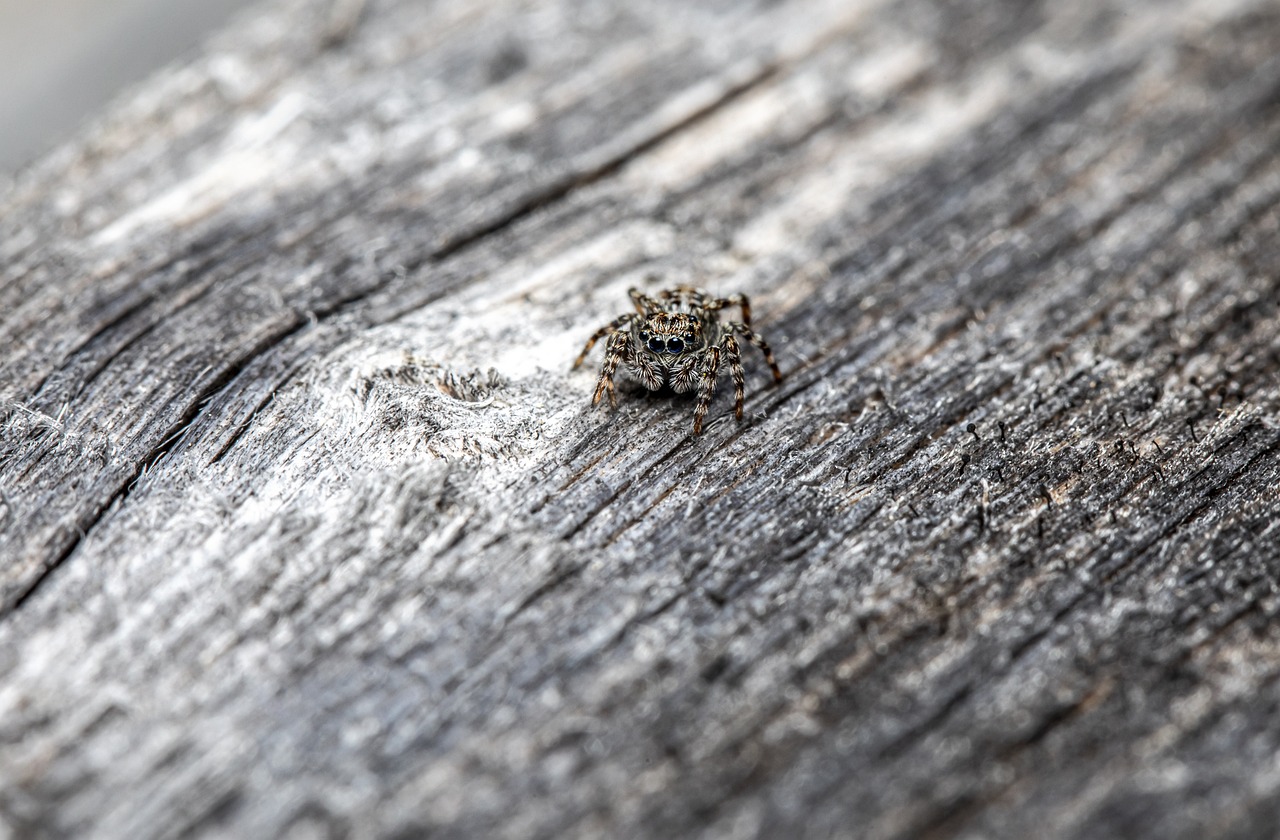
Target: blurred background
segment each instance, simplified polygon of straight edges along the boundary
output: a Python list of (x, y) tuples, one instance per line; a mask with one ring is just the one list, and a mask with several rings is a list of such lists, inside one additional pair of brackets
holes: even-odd
[(196, 47), (203, 37), (253, 0), (0, 0), (0, 174), (9, 174), (58, 143), (69, 138), (82, 123), (125, 87)]

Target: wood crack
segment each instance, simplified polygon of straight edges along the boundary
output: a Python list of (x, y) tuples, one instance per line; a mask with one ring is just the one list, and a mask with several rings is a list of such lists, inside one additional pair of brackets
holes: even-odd
[(9, 606), (0, 605), (0, 618), (23, 607), (50, 577), (79, 547), (108, 512), (118, 505), (123, 505), (140, 479), (147, 475), (187, 432), (196, 421), (207, 404), (226, 388), (257, 358), (308, 325), (307, 320), (299, 318), (292, 325), (275, 335), (269, 335), (249, 350), (244, 358), (220, 372), (203, 388), (194, 394), (186, 409), (161, 438), (161, 443), (147, 453), (133, 472), (115, 488), (103, 503), (94, 507), (78, 521), (74, 535), (50, 562), (42, 564), (41, 571), (19, 590)]

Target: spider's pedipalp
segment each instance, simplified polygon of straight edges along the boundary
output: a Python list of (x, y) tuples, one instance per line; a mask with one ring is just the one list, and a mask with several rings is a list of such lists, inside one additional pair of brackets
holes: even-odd
[(628, 366), (631, 372), (647, 390), (656, 391), (661, 389), (666, 377), (666, 371), (650, 354), (632, 353), (628, 360)]
[(684, 359), (677, 362), (669, 369), (667, 379), (671, 389), (677, 393), (684, 393), (690, 391), (698, 381), (699, 373), (698, 363), (701, 358), (696, 354), (688, 354)]

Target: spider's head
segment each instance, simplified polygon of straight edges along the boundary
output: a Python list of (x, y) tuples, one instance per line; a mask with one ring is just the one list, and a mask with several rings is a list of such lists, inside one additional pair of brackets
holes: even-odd
[(697, 317), (689, 314), (660, 312), (645, 320), (641, 325), (639, 331), (639, 338), (649, 352), (660, 355), (675, 356), (700, 348), (702, 323)]

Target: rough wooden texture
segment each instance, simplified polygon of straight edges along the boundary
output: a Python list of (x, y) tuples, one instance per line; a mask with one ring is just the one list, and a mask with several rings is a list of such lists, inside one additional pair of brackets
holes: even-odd
[[(281, 2), (257, 9), (187, 65), (165, 71), (63, 149), (14, 179), (0, 201), (0, 837), (210, 837), (1258, 837), (1280, 824), (1280, 500), (1280, 281), (1280, 8), (1270, 2), (611, 2)], [(743, 424), (722, 391), (703, 437), (690, 437), (692, 403), (624, 390), (618, 411), (589, 409), (595, 371), (567, 369), (588, 333), (627, 307), (625, 289), (688, 282), (748, 294), (788, 376), (776, 389), (754, 355)]]

